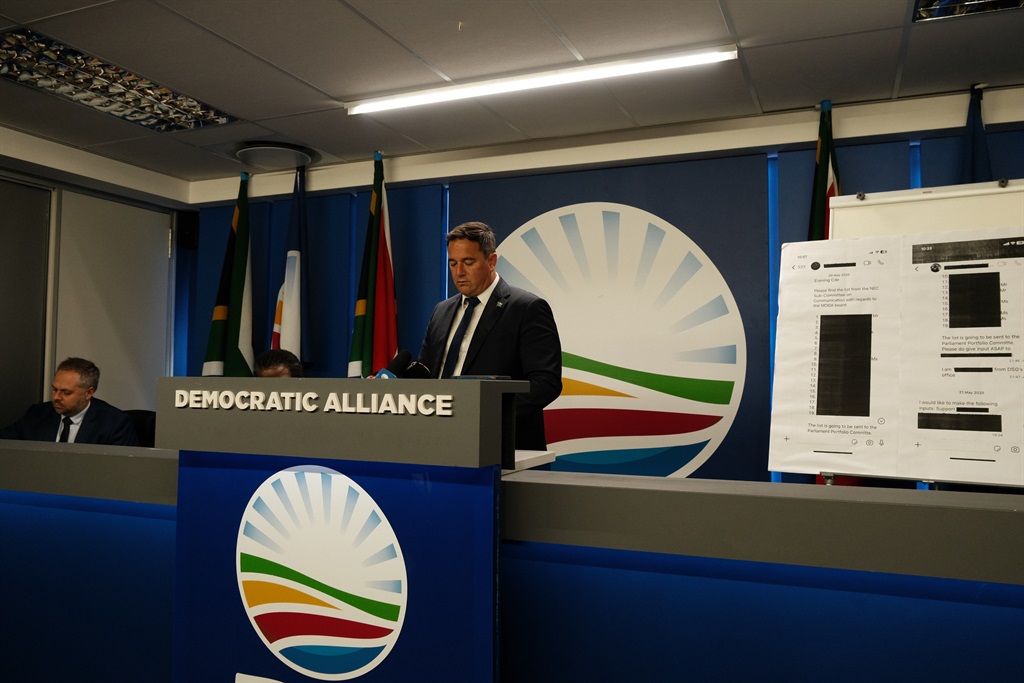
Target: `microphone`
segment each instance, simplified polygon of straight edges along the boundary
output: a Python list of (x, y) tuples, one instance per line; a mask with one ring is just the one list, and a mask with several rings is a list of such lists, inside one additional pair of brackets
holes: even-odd
[(387, 367), (377, 372), (375, 377), (379, 379), (387, 379), (398, 378), (403, 371), (409, 364), (411, 360), (411, 353), (407, 350), (401, 350), (396, 355), (389, 363)]
[(419, 361), (415, 361), (408, 366), (401, 375), (402, 378), (421, 379), (429, 379), (432, 377), (432, 373), (428, 367)]

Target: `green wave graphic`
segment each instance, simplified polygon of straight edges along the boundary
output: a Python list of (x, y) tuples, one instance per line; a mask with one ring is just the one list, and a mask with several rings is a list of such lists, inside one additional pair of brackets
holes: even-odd
[(240, 553), (240, 567), (242, 572), (265, 574), (292, 581), (321, 592), (374, 616), (391, 621), (398, 621), (400, 606), (355, 595), (330, 586), (286, 566), (272, 561), (245, 553)]
[(734, 387), (734, 381), (690, 378), (656, 374), (630, 369), (597, 361), (563, 351), (562, 356), (563, 366), (626, 382), (662, 393), (682, 398), (710, 404), (726, 405), (730, 402)]

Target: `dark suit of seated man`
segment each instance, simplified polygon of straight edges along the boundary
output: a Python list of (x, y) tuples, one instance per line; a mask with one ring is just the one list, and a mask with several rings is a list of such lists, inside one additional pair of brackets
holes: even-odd
[(35, 405), (29, 408), (21, 419), (0, 431), (0, 438), (9, 439), (137, 446), (139, 441), (130, 417), (105, 401), (93, 397), (99, 381), (99, 368), (90, 361), (79, 358), (68, 358), (59, 365), (52, 383), (52, 401)]
[[(486, 224), (473, 222), (457, 226), (447, 236), (450, 274), (459, 294), (437, 304), (429, 321), (418, 360), (432, 370), (432, 376), (443, 378), (460, 375), (496, 375), (530, 382), (530, 392), (516, 395), (516, 426), (515, 445), (516, 449), (547, 450), (542, 409), (558, 397), (561, 391), (561, 345), (552, 310), (545, 300), (528, 291), (511, 286), (500, 278), (495, 270), (497, 259), (495, 235)], [(466, 314), (471, 318), (461, 348), (448, 348), (462, 319)], [(480, 304), (473, 302), (467, 306), (466, 299), (478, 299)], [(447, 356), (453, 356), (446, 366)]]

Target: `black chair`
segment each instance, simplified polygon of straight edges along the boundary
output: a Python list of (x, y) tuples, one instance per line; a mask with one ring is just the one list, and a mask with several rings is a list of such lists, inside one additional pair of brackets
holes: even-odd
[(131, 418), (134, 426), (141, 446), (151, 448), (155, 446), (155, 428), (156, 412), (149, 410), (136, 409), (123, 411)]

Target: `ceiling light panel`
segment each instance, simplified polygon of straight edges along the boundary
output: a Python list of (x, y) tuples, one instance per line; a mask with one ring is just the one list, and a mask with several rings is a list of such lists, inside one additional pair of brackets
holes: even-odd
[(733, 46), (711, 50), (671, 54), (648, 58), (618, 60), (611, 62), (565, 68), (529, 74), (427, 89), (390, 96), (344, 103), (350, 114), (361, 114), (533, 89), (612, 78), (701, 65), (736, 59), (738, 50)]
[(0, 35), (0, 77), (46, 92), (159, 132), (186, 130), (235, 122), (236, 118), (185, 95), (180, 94), (133, 73), (76, 50), (46, 36), (24, 29), (14, 29)]
[(1015, 9), (1021, 9), (1024, 5), (1024, 0), (917, 0), (915, 4), (913, 20), (915, 22), (952, 18), (985, 13)]

